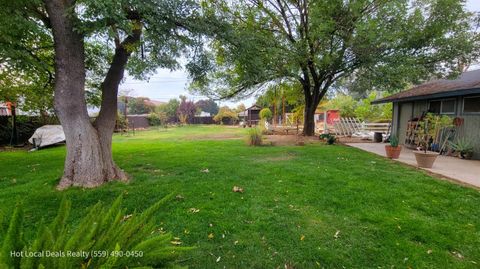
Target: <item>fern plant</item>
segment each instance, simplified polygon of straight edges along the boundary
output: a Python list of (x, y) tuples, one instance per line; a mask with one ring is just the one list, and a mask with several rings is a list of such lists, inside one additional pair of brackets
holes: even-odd
[(37, 234), (33, 241), (26, 242), (23, 238), (23, 213), (21, 205), (17, 205), (4, 235), (0, 253), (0, 268), (20, 268), (24, 269), (37, 268), (133, 268), (138, 267), (147, 268), (172, 267), (175, 260), (182, 253), (190, 248), (177, 246), (178, 240), (172, 241), (172, 234), (158, 232), (152, 219), (153, 214), (171, 197), (171, 194), (153, 205), (140, 214), (134, 213), (127, 215), (126, 210), (121, 207), (122, 196), (118, 197), (110, 207), (104, 207), (101, 202), (92, 207), (76, 227), (68, 226), (67, 221), (71, 207), (71, 202), (63, 198), (56, 218), (49, 225), (42, 223), (38, 226)]

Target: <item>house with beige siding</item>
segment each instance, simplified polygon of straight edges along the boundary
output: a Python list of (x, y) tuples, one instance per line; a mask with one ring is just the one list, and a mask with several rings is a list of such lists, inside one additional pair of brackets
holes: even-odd
[(452, 80), (443, 79), (430, 81), (407, 90), (381, 99), (376, 100), (371, 103), (376, 104), (393, 102), (392, 134), (398, 135), (400, 143), (404, 143), (406, 138), (407, 128), (409, 121), (422, 118), (427, 113), (431, 113), (450, 116), (453, 118), (460, 118), (463, 123), (459, 128), (458, 135), (469, 139), (474, 145), (474, 159), (480, 159), (480, 70), (472, 70), (464, 73), (456, 79)]

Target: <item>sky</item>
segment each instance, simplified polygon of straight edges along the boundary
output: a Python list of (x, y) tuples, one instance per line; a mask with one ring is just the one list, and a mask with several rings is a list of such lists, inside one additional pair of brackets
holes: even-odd
[[(134, 80), (132, 77), (127, 75), (125, 81), (120, 86), (120, 91), (129, 91), (131, 96), (144, 96), (154, 100), (167, 102), (169, 99), (176, 98), (180, 95), (186, 95), (190, 100), (197, 101), (201, 99), (205, 99), (208, 97), (193, 94), (187, 91), (188, 83), (188, 76), (184, 70), (179, 70), (171, 72), (165, 69), (160, 69), (147, 81), (142, 81)], [(244, 103), (247, 107), (254, 104), (255, 100), (254, 96), (250, 98), (234, 102), (230, 101), (223, 101), (217, 102), (220, 106), (227, 105), (233, 107), (237, 106), (240, 103)], [(467, 0), (466, 5), (467, 9), (471, 11), (480, 11), (480, 0)]]

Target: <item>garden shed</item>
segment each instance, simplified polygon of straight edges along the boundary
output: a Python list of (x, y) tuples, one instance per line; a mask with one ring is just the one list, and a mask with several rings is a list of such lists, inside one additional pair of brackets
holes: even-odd
[(451, 80), (443, 79), (430, 81), (407, 90), (381, 99), (376, 100), (371, 103), (376, 104), (392, 102), (393, 106), (392, 133), (398, 135), (400, 143), (405, 143), (410, 121), (421, 118), (427, 113), (431, 113), (450, 116), (452, 119), (457, 118), (462, 122), (461, 131), (462, 136), (473, 144), (474, 148), (474, 159), (480, 159), (480, 69), (462, 73), (457, 79)]
[(257, 125), (260, 119), (259, 113), (260, 114), (261, 107), (255, 104), (250, 107), (246, 109), (243, 113), (241, 111), (239, 114), (239, 118), (243, 119), (248, 126)]

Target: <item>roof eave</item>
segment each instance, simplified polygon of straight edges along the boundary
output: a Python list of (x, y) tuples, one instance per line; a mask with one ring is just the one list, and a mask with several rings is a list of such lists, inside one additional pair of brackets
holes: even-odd
[(433, 99), (450, 97), (454, 97), (462, 95), (476, 94), (480, 94), (480, 88), (474, 88), (472, 89), (464, 89), (452, 91), (437, 93), (425, 95), (415, 96), (406, 97), (402, 98), (384, 98), (372, 101), (371, 104), (379, 104), (393, 102), (399, 102), (414, 101), (428, 99)]

